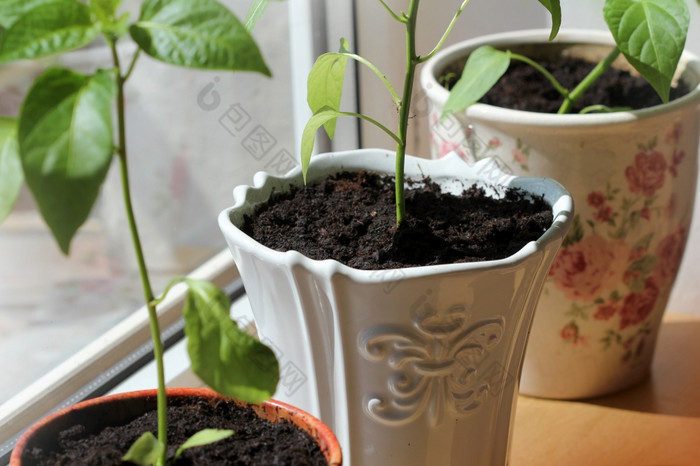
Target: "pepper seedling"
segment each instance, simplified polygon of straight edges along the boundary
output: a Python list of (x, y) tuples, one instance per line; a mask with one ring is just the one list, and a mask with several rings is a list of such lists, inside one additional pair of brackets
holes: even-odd
[[(368, 60), (349, 51), (349, 45), (347, 39), (341, 39), (339, 52), (322, 54), (316, 61), (309, 74), (307, 84), (308, 89), (307, 100), (313, 114), (303, 130), (301, 146), (301, 159), (302, 171), (305, 182), (315, 142), (316, 131), (322, 126), (329, 137), (333, 140), (337, 116), (351, 116), (365, 120), (377, 127), (396, 142), (395, 184), (396, 220), (397, 225), (405, 219), (404, 171), (411, 103), (416, 67), (431, 58), (442, 46), (469, 2), (464, 0), (456, 11), (441, 37), (433, 49), (425, 55), (418, 55), (416, 48), (416, 30), (419, 8), (419, 0), (410, 0), (407, 12), (396, 13), (384, 0), (378, 1), (392, 19), (404, 25), (405, 29), (406, 57), (402, 91), (400, 95), (379, 68)], [(397, 131), (393, 131), (383, 124), (367, 115), (359, 113), (340, 111), (340, 105), (347, 59), (352, 59), (369, 68), (383, 83), (397, 109), (399, 117)], [(555, 36), (560, 22), (559, 2), (555, 0), (538, 0), (552, 15), (552, 32)]]
[[(566, 89), (542, 66), (528, 57), (506, 50), (498, 50), (489, 46), (482, 46), (471, 53), (458, 80), (450, 91), (450, 95), (444, 107), (442, 117), (462, 111), (482, 98), (506, 72), (512, 59), (528, 64), (543, 74), (564, 99), (558, 111), (559, 114), (570, 113), (574, 104), (611, 65), (622, 54), (630, 64), (655, 90), (664, 102), (668, 102), (672, 81), (685, 45), (689, 27), (690, 15), (686, 0), (606, 0), (602, 12), (616, 45), (573, 90)], [(583, 109), (582, 113), (597, 111), (610, 111), (619, 110), (596, 105)], [(559, 10), (559, 0), (550, 0), (552, 7)]]
[[(139, 18), (132, 24), (128, 13), (118, 14), (121, 0), (4, 0), (0, 9), (0, 64), (26, 59), (33, 59), (82, 48), (101, 36), (106, 42), (112, 58), (112, 68), (85, 74), (62, 68), (49, 68), (34, 81), (25, 97), (18, 118), (0, 118), (0, 222), (10, 212), (25, 180), (62, 252), (68, 254), (75, 233), (88, 217), (114, 156), (119, 162), (126, 218), (131, 233), (149, 319), (157, 371), (158, 437), (146, 432), (126, 454), (126, 458), (138, 464), (166, 464), (167, 426), (163, 348), (156, 309), (173, 284), (184, 283), (187, 287), (184, 313), (187, 344), (193, 372), (219, 393), (257, 404), (271, 397), (279, 379), (279, 366), (273, 351), (239, 328), (229, 315), (231, 302), (224, 292), (209, 282), (185, 278), (175, 279), (159, 299), (152, 290), (132, 205), (129, 184), (124, 89), (141, 53), (172, 65), (209, 70), (248, 71), (270, 76), (270, 71), (249, 31), (263, 12), (269, 0), (255, 0), (244, 23), (217, 0), (145, 0), (141, 6)], [(179, 450), (212, 442), (231, 435), (230, 431), (205, 430), (188, 440)], [(116, 44), (129, 35), (138, 46), (129, 64), (122, 64)], [(112, 116), (114, 106), (116, 110), (116, 131)]]

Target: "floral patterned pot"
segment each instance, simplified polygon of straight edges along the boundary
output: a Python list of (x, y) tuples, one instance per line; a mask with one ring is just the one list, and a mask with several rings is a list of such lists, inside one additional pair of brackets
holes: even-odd
[[(466, 457), (471, 466), (493, 466), (506, 464), (519, 375), (530, 322), (545, 276), (570, 224), (573, 206), (566, 190), (553, 180), (507, 176), (487, 159), (471, 167), (454, 154), (436, 161), (410, 157), (406, 160), (406, 177), (418, 179), (428, 176), (448, 191), (458, 193), (475, 182), (492, 190), (494, 184), (516, 186), (535, 194), (543, 194), (554, 210), (554, 223), (541, 237), (506, 259), (476, 263), (449, 264), (378, 271), (352, 269), (334, 260), (314, 261), (295, 251), (281, 252), (262, 246), (239, 229), (245, 215), (249, 215), (275, 191), (284, 191), (303, 182), (298, 168), (279, 179), (259, 172), (252, 186), (238, 186), (234, 191), (235, 205), (220, 214), (219, 223), (243, 279), (261, 339), (276, 346), (282, 374), (277, 396), (319, 417), (338, 434), (346, 461), (354, 466), (399, 464), (404, 466), (433, 464), (446, 466), (464, 464)], [(315, 156), (308, 174), (311, 182), (345, 170), (393, 173), (395, 154), (386, 150), (369, 149)]]
[(553, 43), (547, 43), (548, 31), (536, 30), (486, 36), (444, 49), (424, 66), (420, 81), (430, 103), (432, 157), (454, 150), (471, 162), (494, 156), (506, 172), (552, 177), (566, 186), (573, 195), (577, 209), (574, 224), (550, 272), (534, 320), (520, 387), (522, 393), (553, 398), (583, 398), (611, 393), (633, 385), (648, 376), (660, 322), (681, 260), (692, 216), (696, 188), (700, 94), (700, 61), (689, 53), (683, 54), (678, 75), (693, 91), (671, 103), (637, 111), (593, 115), (553, 115), (504, 109), (478, 103), (460, 114), (437, 121), (449, 93), (436, 80), (448, 63), (465, 59), (476, 46), (489, 45), (531, 52), (555, 54), (565, 53), (598, 59), (609, 52), (613, 39), (606, 33), (590, 31), (562, 31)]
[[(79, 424), (85, 426), (87, 433), (97, 432), (110, 425), (123, 425), (147, 412), (156, 408), (157, 393), (154, 389), (117, 394), (92, 399), (67, 407), (52, 414), (41, 420), (31, 427), (20, 437), (11, 455), (9, 466), (28, 466), (28, 462), (23, 460), (23, 453), (38, 447), (45, 449), (56, 444), (56, 436), (58, 432)], [(297, 408), (275, 400), (270, 400), (258, 405), (249, 405), (260, 417), (273, 422), (288, 421), (311, 435), (317, 442), (330, 466), (340, 466), (342, 462), (342, 453), (337, 439), (331, 430), (318, 419)], [(167, 388), (167, 398), (195, 398), (216, 399), (222, 396), (211, 390), (203, 388)], [(245, 405), (243, 402), (236, 402)]]

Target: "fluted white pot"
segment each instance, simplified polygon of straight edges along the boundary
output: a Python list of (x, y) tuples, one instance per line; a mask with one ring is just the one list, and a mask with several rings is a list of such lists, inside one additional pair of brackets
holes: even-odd
[[(571, 222), (572, 202), (566, 190), (556, 182), (540, 178), (518, 178), (503, 174), (489, 160), (470, 166), (454, 155), (436, 161), (407, 157), (406, 176), (417, 179), (427, 176), (448, 190), (458, 193), (475, 182), (488, 186), (495, 183), (518, 187), (544, 197), (554, 208), (554, 224), (539, 238), (508, 258), (493, 261), (371, 271), (354, 269), (333, 260), (312, 260), (295, 251), (278, 252), (261, 245), (238, 229), (247, 216), (274, 191), (283, 191), (302, 182), (299, 168), (280, 179), (258, 172), (252, 186), (238, 186), (234, 191), (235, 205), (221, 213), (218, 221), (242, 276), (260, 335), (277, 349), (281, 367), (281, 381), (276, 398), (293, 403), (324, 420), (337, 434), (347, 461), (354, 466), (387, 464), (414, 465), (502, 465), (506, 463), (510, 430), (523, 354), (533, 311), (548, 269)], [(311, 182), (341, 171), (367, 169), (382, 173), (393, 173), (395, 154), (386, 150), (372, 149), (315, 156), (308, 176)]]
[(471, 163), (484, 157), (495, 157), (504, 170), (513, 174), (552, 177), (566, 186), (574, 198), (578, 214), (545, 285), (535, 318), (524, 364), (521, 393), (554, 398), (583, 398), (612, 393), (637, 383), (649, 375), (658, 330), (683, 254), (691, 223), (697, 178), (698, 132), (700, 128), (700, 61), (688, 52), (682, 56), (678, 76), (692, 92), (670, 103), (636, 111), (603, 114), (559, 115), (512, 110), (477, 103), (460, 114), (438, 121), (449, 92), (436, 80), (448, 64), (465, 59), (472, 50), (483, 45), (521, 50), (532, 56), (567, 54), (600, 60), (611, 50), (612, 38), (608, 33), (592, 31), (562, 31), (553, 43), (547, 43), (548, 29), (485, 36), (444, 49), (424, 65), (420, 81), (429, 101), (433, 158), (455, 149)]

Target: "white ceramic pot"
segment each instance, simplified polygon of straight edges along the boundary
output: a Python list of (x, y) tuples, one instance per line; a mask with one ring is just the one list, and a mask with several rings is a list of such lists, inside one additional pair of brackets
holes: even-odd
[[(453, 193), (476, 182), (486, 186), (496, 183), (520, 187), (535, 194), (543, 194), (554, 210), (554, 223), (538, 241), (529, 243), (517, 253), (503, 260), (374, 271), (352, 269), (334, 260), (314, 261), (295, 251), (277, 252), (261, 245), (238, 229), (247, 216), (274, 191), (286, 190), (302, 182), (299, 168), (280, 178), (257, 173), (252, 186), (239, 186), (234, 191), (235, 205), (221, 213), (218, 221), (242, 276), (261, 338), (278, 350), (282, 377), (276, 397), (300, 407), (324, 420), (339, 437), (346, 461), (355, 466), (385, 464), (418, 465), (457, 465), (469, 458), (469, 465), (505, 465), (507, 458), (509, 436), (523, 354), (532, 315), (543, 281), (571, 221), (572, 201), (563, 186), (543, 178), (519, 178), (502, 174), (490, 160), (470, 166), (454, 155), (436, 161), (407, 157), (406, 176), (419, 180), (425, 175)], [(393, 173), (395, 154), (386, 150), (370, 149), (315, 156), (308, 175), (311, 182), (341, 171), (367, 169), (382, 173)]]
[(605, 32), (563, 30), (552, 44), (546, 44), (548, 29), (487, 36), (446, 48), (424, 65), (420, 82), (429, 100), (433, 158), (455, 149), (471, 163), (485, 157), (495, 157), (505, 172), (551, 177), (562, 183), (573, 195), (577, 210), (573, 226), (547, 279), (534, 322), (523, 370), (520, 393), (555, 398), (584, 398), (610, 393), (635, 384), (648, 375), (659, 325), (683, 254), (691, 220), (696, 189), (700, 93), (700, 61), (687, 52), (682, 56), (678, 77), (693, 89), (689, 94), (670, 103), (636, 111), (609, 114), (559, 115), (517, 111), (478, 103), (440, 123), (438, 119), (449, 93), (436, 80), (447, 64), (464, 58), (481, 44), (540, 53), (563, 53), (600, 58), (609, 52), (613, 39)]

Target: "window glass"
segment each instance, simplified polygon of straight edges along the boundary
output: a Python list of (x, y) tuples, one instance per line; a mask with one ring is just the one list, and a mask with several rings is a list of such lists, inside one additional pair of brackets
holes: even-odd
[[(155, 290), (162, 290), (171, 277), (188, 272), (226, 247), (215, 220), (219, 212), (232, 203), (231, 188), (237, 184), (250, 183), (254, 172), (265, 170), (276, 175), (285, 172), (297, 163), (291, 110), (288, 9), (287, 2), (272, 2), (253, 33), (273, 74), (272, 80), (256, 74), (187, 70), (160, 63), (142, 53), (126, 86), (127, 135), (132, 193), (148, 266), (151, 270)], [(69, 257), (62, 254), (45, 226), (26, 187), (22, 192), (16, 207), (0, 227), (0, 354), (0, 405), (142, 305), (143, 300), (123, 208), (118, 167), (112, 166), (92, 214), (73, 241)], [(25, 63), (0, 66), (0, 114), (15, 116), (24, 93), (44, 67), (57, 64), (84, 72), (111, 66), (108, 48), (100, 45), (46, 59), (40, 65)], [(250, 1), (226, 0), (222, 1), (243, 19)], [(134, 51), (133, 45), (124, 40), (119, 52), (128, 59)], [(136, 18), (140, 1), (127, 1), (125, 6)]]

